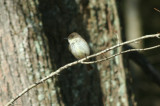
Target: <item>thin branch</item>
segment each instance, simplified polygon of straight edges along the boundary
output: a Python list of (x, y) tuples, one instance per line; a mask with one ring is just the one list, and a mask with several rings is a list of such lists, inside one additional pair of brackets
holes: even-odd
[(147, 35), (140, 37), (139, 38), (128, 41), (121, 43), (106, 49), (92, 55), (88, 56), (85, 58), (84, 58), (80, 60), (84, 61), (93, 57), (95, 57), (107, 52), (114, 49), (118, 47), (120, 47), (124, 45), (136, 42), (142, 40), (142, 39), (155, 38), (155, 37), (160, 38), (160, 34), (159, 33), (157, 34)]
[[(137, 51), (132, 52), (126, 53), (128, 54), (127, 57), (128, 59), (133, 61), (135, 63), (141, 68), (143, 72), (147, 74), (159, 87), (160, 85), (160, 74), (159, 70), (157, 70), (152, 66), (154, 65), (150, 65), (152, 64), (144, 57), (144, 55)], [(134, 49), (134, 48), (128, 45), (124, 45), (123, 49), (125, 50)]]
[(126, 53), (136, 51), (145, 51), (153, 49), (160, 47), (160, 45), (156, 45), (156, 46), (146, 48), (140, 49), (132, 49), (123, 51), (119, 53), (113, 55), (109, 57), (98, 60), (94, 61), (86, 62), (80, 62), (83, 64), (90, 64), (102, 62), (110, 59), (116, 56)]
[(56, 75), (62, 71), (63, 70), (67, 68), (77, 64), (80, 63), (81, 63), (86, 60), (90, 58), (98, 56), (104, 53), (114, 49), (121, 46), (131, 43), (144, 39), (157, 37), (157, 39), (160, 35), (160, 34), (154, 34), (152, 35), (148, 35), (132, 40), (121, 43), (106, 49), (92, 55), (86, 57), (77, 61), (75, 61), (71, 63), (69, 63), (61, 67), (57, 70), (54, 72), (53, 72), (48, 76), (47, 76), (39, 81), (38, 81), (35, 83), (31, 85), (27, 88), (25, 89), (20, 93), (19, 94), (19, 95), (9, 101), (5, 106), (7, 106), (11, 105), (19, 98), (33, 88), (42, 83), (48, 79)]

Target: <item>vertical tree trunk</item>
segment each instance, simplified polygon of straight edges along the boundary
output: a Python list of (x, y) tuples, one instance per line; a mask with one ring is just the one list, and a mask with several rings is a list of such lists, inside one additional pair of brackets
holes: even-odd
[[(40, 18), (40, 14), (38, 14), (37, 7), (38, 5), (36, 1), (28, 0), (0, 0), (0, 13), (1, 11), (0, 18), (0, 61), (0, 87), (1, 85), (0, 92), (0, 105), (2, 106), (19, 93), (24, 89), (34, 82), (39, 80), (43, 77), (47, 75), (52, 71), (51, 68), (50, 60), (47, 45), (47, 41), (44, 36), (42, 29), (42, 23)], [(56, 98), (56, 95), (54, 86), (54, 82), (50, 79), (45, 83), (42, 84), (25, 95), (19, 99), (13, 104), (18, 105), (26, 106), (37, 105), (48, 105), (53, 102), (58, 101), (50, 98)]]
[[(140, 12), (140, 8), (138, 8), (140, 4), (140, 1), (138, 0), (125, 0), (124, 3), (124, 7), (125, 7), (124, 11), (125, 17), (124, 16), (125, 20), (125, 26), (126, 40), (131, 40), (136, 38), (141, 37), (142, 34), (142, 32), (143, 34), (141, 25), (142, 21), (141, 23)], [(143, 43), (138, 44), (132, 43), (134, 44), (129, 44), (132, 45), (132, 46), (137, 48), (141, 48), (144, 46), (142, 45)]]
[[(48, 75), (59, 67), (67, 63), (75, 60), (74, 58), (68, 50), (68, 46), (67, 41), (63, 40), (72, 32), (75, 31), (81, 34), (88, 42), (93, 53), (97, 52), (103, 49), (114, 45), (121, 41), (120, 38), (120, 30), (116, 7), (114, 0), (74, 0), (38, 0), (33, 1), (29, 0), (14, 0), (10, 1), (0, 0), (0, 7), (1, 15), (0, 22), (0, 49), (1, 47), (0, 56), (0, 87), (1, 94), (0, 105), (4, 105), (9, 100), (15, 96), (31, 84)], [(60, 105), (73, 106), (79, 106), (83, 105), (87, 106), (118, 105), (122, 105), (127, 106), (128, 104), (125, 80), (125, 76), (121, 56), (119, 56), (111, 60), (102, 63), (94, 64), (94, 68), (89, 71), (88, 70), (85, 65), (79, 64), (73, 67), (66, 69), (53, 79), (50, 79), (30, 91), (19, 99), (14, 104), (27, 106), (34, 105), (51, 105), (56, 106)], [(104, 54), (96, 58), (97, 59), (114, 54), (120, 51), (120, 49), (116, 49), (108, 53)]]

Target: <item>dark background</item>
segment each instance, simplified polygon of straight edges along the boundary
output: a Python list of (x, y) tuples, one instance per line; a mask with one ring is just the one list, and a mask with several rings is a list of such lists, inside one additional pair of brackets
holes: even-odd
[[(160, 104), (160, 88), (140, 67), (133, 68), (136, 65), (132, 62), (129, 62), (129, 66), (132, 67), (132, 70), (131, 69), (133, 76), (133, 88), (136, 95), (135, 94), (136, 101), (137, 99), (138, 106), (159, 106)], [(150, 34), (153, 34), (160, 33), (160, 12), (159, 12), (153, 9), (156, 8), (160, 10), (160, 1), (158, 0), (147, 0), (149, 1), (143, 0), (129, 0), (131, 5), (132, 6), (136, 6), (137, 8), (137, 12), (139, 15), (139, 20), (141, 23), (141, 29), (142, 36)], [(122, 29), (122, 35), (123, 41), (126, 41), (126, 37), (128, 36), (126, 33), (126, 25), (131, 23), (126, 23), (125, 18), (126, 20), (127, 10), (129, 8), (126, 8), (125, 4), (127, 0), (120, 0), (122, 1), (117, 1), (117, 5), (118, 7), (121, 25)], [(153, 50), (142, 52), (146, 59), (160, 72), (160, 48), (158, 48)], [(144, 41), (142, 46), (143, 48), (153, 46), (157, 44), (160, 44), (160, 39), (150, 39)]]

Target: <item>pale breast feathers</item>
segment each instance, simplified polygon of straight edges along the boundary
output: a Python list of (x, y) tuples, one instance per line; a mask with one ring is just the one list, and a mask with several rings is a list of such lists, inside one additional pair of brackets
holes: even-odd
[(73, 43), (72, 42), (72, 46), (71, 44), (72, 48), (75, 48), (73, 49), (72, 50), (70, 46), (69, 48), (70, 50), (75, 57), (79, 59), (83, 58), (89, 55), (90, 53), (88, 45), (85, 41), (79, 41), (81, 42), (77, 41)]

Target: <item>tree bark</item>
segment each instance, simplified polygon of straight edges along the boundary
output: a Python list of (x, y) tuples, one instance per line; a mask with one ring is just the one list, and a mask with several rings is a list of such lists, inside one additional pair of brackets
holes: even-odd
[[(28, 86), (36, 81), (40, 80), (43, 77), (47, 75), (52, 71), (50, 62), (49, 53), (48, 54), (49, 49), (44, 45), (47, 45), (47, 40), (44, 35), (44, 33), (42, 30), (42, 23), (40, 17), (40, 13), (39, 15), (37, 9), (38, 4), (36, 4), (36, 2), (29, 0), (1, 0), (0, 3), (1, 18), (0, 19), (0, 49), (1, 47), (0, 54), (0, 75), (1, 73), (0, 82), (1, 89), (0, 87), (1, 96), (0, 103), (1, 106), (5, 105), (8, 101), (17, 95), (24, 89), (28, 87)], [(56, 98), (55, 88), (52, 79), (51, 79), (44, 83), (42, 84), (36, 88), (32, 90), (23, 96), (14, 103), (14, 105), (19, 105), (28, 106), (35, 105), (35, 106), (40, 104), (43, 105), (47, 105), (51, 103), (56, 103), (57, 100), (51, 99), (52, 98)]]
[[(75, 59), (68, 50), (68, 43), (64, 40), (70, 33), (74, 31), (79, 33), (86, 39), (90, 46), (92, 53), (94, 53), (121, 42), (120, 35), (120, 29), (118, 15), (115, 2), (114, 0), (74, 0), (63, 0), (65, 1), (57, 0), (34, 0), (36, 1), (28, 0), (12, 0), (8, 1), (2, 0), (0, 2), (0, 43), (1, 52), (0, 50), (0, 95), (2, 99), (0, 99), (0, 105), (4, 105), (11, 99), (17, 95), (31, 84), (48, 75), (59, 67), (75, 60)], [(70, 106), (79, 106), (83, 105), (88, 106), (98, 106), (107, 105), (111, 106), (120, 105), (128, 106), (128, 103), (126, 87), (124, 70), (121, 55), (108, 61), (96, 64), (94, 64), (92, 69), (88, 70), (85, 65), (79, 64), (73, 67), (68, 68), (52, 79), (50, 79), (31, 90), (26, 94), (19, 98), (13, 105), (33, 106), (42, 105), (46, 106), (50, 105), (55, 106), (63, 105)], [(96, 58), (99, 59), (119, 52), (122, 49), (114, 49), (114, 50)]]

